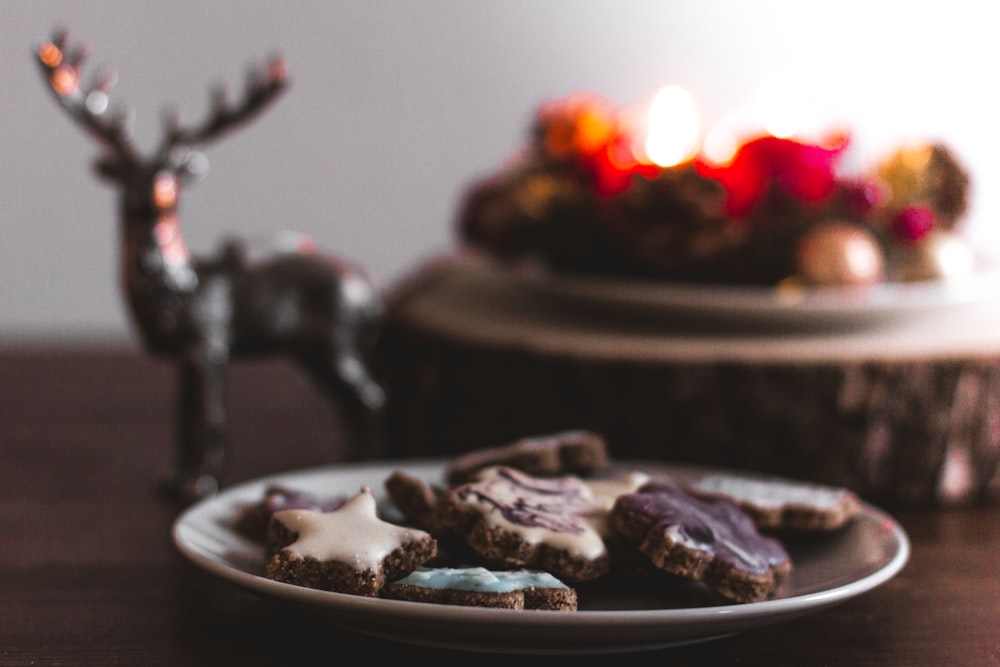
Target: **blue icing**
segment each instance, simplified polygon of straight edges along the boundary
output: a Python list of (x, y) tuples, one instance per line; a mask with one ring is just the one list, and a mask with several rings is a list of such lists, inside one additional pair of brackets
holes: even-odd
[(568, 588), (565, 584), (548, 572), (529, 570), (494, 571), (481, 567), (447, 568), (429, 568), (421, 567), (405, 577), (396, 581), (396, 584), (419, 586), (424, 588), (461, 590), (477, 592), (508, 592), (530, 588)]

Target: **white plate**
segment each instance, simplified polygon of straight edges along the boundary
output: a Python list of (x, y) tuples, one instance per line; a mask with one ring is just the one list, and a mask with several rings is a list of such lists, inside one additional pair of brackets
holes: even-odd
[[(395, 463), (342, 465), (281, 474), (233, 487), (190, 507), (175, 520), (173, 540), (184, 556), (208, 572), (264, 597), (297, 604), (327, 615), (333, 623), (358, 632), (412, 644), (501, 653), (570, 654), (622, 652), (651, 649), (713, 639), (820, 610), (862, 594), (886, 582), (900, 571), (909, 558), (909, 540), (897, 521), (868, 504), (847, 529), (829, 537), (787, 545), (795, 566), (792, 577), (778, 598), (758, 603), (720, 604), (695, 585), (679, 594), (673, 585), (658, 592), (645, 585), (604, 591), (579, 589), (579, 612), (523, 611), (463, 607), (379, 599), (315, 590), (273, 581), (261, 576), (264, 560), (262, 547), (233, 530), (233, 520), (242, 505), (259, 501), (267, 484), (278, 483), (321, 494), (356, 493), (364, 483), (380, 494), (384, 480), (392, 470), (403, 468), (433, 483), (441, 480), (443, 465), (441, 461), (410, 461)], [(655, 463), (621, 462), (625, 465), (680, 478), (707, 471)]]
[(729, 285), (711, 285), (621, 280), (603, 277), (512, 269), (507, 271), (510, 277), (545, 297), (568, 298), (591, 305), (639, 310), (652, 314), (674, 316), (714, 323), (762, 325), (768, 326), (849, 327), (878, 324), (953, 308), (982, 304), (1000, 295), (1000, 270), (992, 269), (935, 281), (883, 283), (865, 287), (814, 287), (790, 286), (764, 287)]

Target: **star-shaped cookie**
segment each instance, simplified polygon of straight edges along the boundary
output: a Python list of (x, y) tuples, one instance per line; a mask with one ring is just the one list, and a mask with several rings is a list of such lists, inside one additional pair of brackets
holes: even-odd
[(386, 583), (409, 574), (436, 554), (437, 542), (433, 536), (424, 531), (387, 522), (379, 517), (376, 500), (370, 488), (364, 485), (359, 492), (349, 498), (336, 510), (329, 512), (301, 509), (283, 510), (272, 515), (269, 527), (270, 556), (265, 567), (265, 576), (278, 581), (313, 588), (373, 597), (377, 597)]

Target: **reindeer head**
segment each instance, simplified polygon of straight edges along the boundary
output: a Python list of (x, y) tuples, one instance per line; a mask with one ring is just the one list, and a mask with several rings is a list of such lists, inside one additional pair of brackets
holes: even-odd
[(211, 141), (256, 116), (287, 87), (287, 77), (283, 61), (275, 58), (262, 68), (250, 70), (243, 100), (237, 105), (229, 105), (224, 88), (216, 88), (209, 117), (198, 126), (182, 127), (175, 114), (166, 114), (164, 135), (159, 147), (148, 156), (142, 156), (132, 138), (131, 115), (128, 110), (111, 111), (110, 94), (117, 78), (112, 72), (105, 73), (88, 86), (81, 85), (81, 68), (88, 54), (84, 47), (67, 49), (67, 33), (60, 32), (37, 49), (37, 58), (50, 88), (62, 106), (104, 149), (103, 155), (94, 162), (96, 174), (121, 188), (126, 216), (130, 219), (145, 219), (173, 209), (176, 205), (181, 184), (207, 172), (207, 160), (194, 147)]

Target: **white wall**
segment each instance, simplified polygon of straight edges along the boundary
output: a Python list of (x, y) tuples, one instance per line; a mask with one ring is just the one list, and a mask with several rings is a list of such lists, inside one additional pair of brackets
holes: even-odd
[(181, 210), (188, 244), (194, 252), (208, 251), (226, 233), (260, 238), (282, 228), (306, 232), (331, 251), (357, 259), (387, 285), (428, 257), (452, 248), (455, 207), (466, 184), (494, 168), (521, 145), (532, 114), (542, 100), (584, 88), (623, 104), (644, 103), (665, 83), (681, 84), (696, 96), (707, 126), (748, 103), (770, 72), (794, 64), (807, 74), (798, 81), (823, 109), (848, 119), (860, 150), (875, 153), (911, 134), (948, 140), (973, 171), (976, 187), (970, 234), (991, 243), (999, 193), (993, 191), (1000, 111), (993, 71), (1000, 60), (992, 3), (964, 0), (950, 2), (671, 0), (389, 0), (180, 1), (162, 2), (14, 0), (0, 6), (0, 342), (47, 341), (78, 343), (132, 339), (117, 286), (117, 238), (114, 192), (89, 171), (98, 149), (56, 108), (33, 63), (33, 48), (59, 26), (92, 47), (91, 67), (111, 66), (120, 74), (115, 100), (134, 109), (139, 143), (149, 147), (158, 139), (160, 113), (172, 103), (193, 123), (206, 111), (209, 86), (228, 81), (238, 93), (246, 66), (278, 51), (287, 61), (292, 83), (289, 93), (259, 121), (209, 148), (208, 178), (186, 191)]

